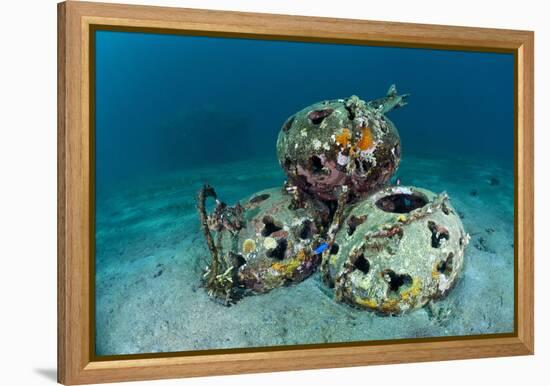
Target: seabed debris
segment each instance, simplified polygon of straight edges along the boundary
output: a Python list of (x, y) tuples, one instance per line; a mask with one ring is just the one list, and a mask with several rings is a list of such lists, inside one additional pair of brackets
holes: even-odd
[[(203, 276), (203, 285), (211, 297), (226, 305), (235, 304), (243, 295), (264, 293), (282, 286), (301, 282), (319, 269), (324, 282), (333, 292), (335, 300), (384, 315), (397, 315), (423, 307), (431, 301), (445, 296), (459, 278), (464, 263), (464, 251), (470, 239), (461, 222), (461, 214), (453, 208), (446, 193), (437, 194), (417, 187), (389, 184), (400, 163), (401, 145), (397, 128), (384, 114), (407, 104), (409, 94), (399, 95), (393, 84), (384, 98), (366, 102), (356, 97), (319, 102), (307, 107), (288, 118), (281, 128), (277, 142), (277, 152), (280, 164), (288, 178), (282, 187), (269, 189), (257, 193), (232, 207), (219, 200), (214, 189), (206, 184), (198, 193), (197, 204), (201, 225), (212, 259)], [(215, 209), (207, 214), (205, 203), (209, 197), (215, 200)], [(488, 182), (497, 185), (496, 178)]]

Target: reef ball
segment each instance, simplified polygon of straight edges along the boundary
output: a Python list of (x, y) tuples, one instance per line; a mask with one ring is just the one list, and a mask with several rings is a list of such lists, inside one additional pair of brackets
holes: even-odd
[(405, 105), (407, 95), (398, 95), (393, 85), (385, 98), (368, 102), (362, 100), (355, 96), (344, 99), (332, 100), (320, 102), (307, 107), (288, 118), (282, 127), (278, 137), (277, 146), (278, 159), (288, 177), (291, 184), (323, 200), (337, 200), (336, 186), (347, 185), (351, 194), (361, 196), (388, 181), (398, 167), (400, 160), (400, 138), (394, 125), (384, 114), (392, 109)]
[(327, 224), (329, 217), (329, 210), (323, 203), (314, 200), (302, 201), (302, 207), (293, 207), (292, 196), (280, 188), (275, 188), (258, 192), (244, 202), (244, 218), (246, 225), (239, 233), (236, 240), (226, 236), (222, 241), (225, 250), (232, 250), (234, 255), (240, 262), (237, 273), (238, 285), (254, 292), (262, 293), (283, 285), (302, 281), (317, 269), (321, 259), (320, 254), (314, 252), (318, 246), (321, 234)]
[(363, 308), (369, 309), (385, 315), (393, 315), (420, 308), (432, 299), (443, 297), (456, 281), (462, 269), (464, 252), (469, 239), (456, 212), (450, 204), (446, 193), (437, 195), (427, 190), (411, 187), (395, 186), (381, 189), (360, 202), (351, 209), (331, 248), (324, 257), (322, 269), (325, 282), (334, 287), (336, 299)]

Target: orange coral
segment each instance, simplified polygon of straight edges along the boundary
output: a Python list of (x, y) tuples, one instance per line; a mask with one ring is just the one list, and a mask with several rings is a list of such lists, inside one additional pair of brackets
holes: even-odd
[(297, 260), (302, 261), (306, 260), (307, 257), (305, 251), (302, 249), (297, 253), (296, 258)]
[(341, 133), (337, 135), (336, 136), (336, 142), (340, 145), (345, 148), (349, 144), (351, 137), (351, 133), (349, 129), (347, 128), (343, 128)]
[(279, 271), (283, 269), (286, 266), (280, 263), (273, 263), (271, 267), (276, 270)]
[(281, 274), (286, 277), (291, 277), (295, 272), (302, 262), (306, 261), (308, 257), (303, 249), (296, 254), (294, 258), (289, 261), (285, 263), (275, 262), (270, 266)]
[(356, 146), (361, 150), (366, 150), (371, 148), (374, 144), (374, 142), (372, 132), (370, 128), (366, 127), (365, 126), (362, 130), (362, 135)]

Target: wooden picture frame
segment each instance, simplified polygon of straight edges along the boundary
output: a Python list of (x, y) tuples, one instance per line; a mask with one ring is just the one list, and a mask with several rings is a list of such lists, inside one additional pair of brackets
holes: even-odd
[[(78, 384), (167, 378), (369, 365), (534, 354), (534, 155), (534, 97), (534, 33), (523, 31), (309, 17), (93, 3), (68, 1), (58, 5), (58, 295), (58, 382), (65, 384)], [(515, 152), (515, 274), (515, 331), (511, 334), (374, 342), (360, 344), (283, 347), (270, 349), (224, 350), (217, 352), (199, 352), (133, 356), (117, 358), (96, 358), (93, 349), (93, 325), (92, 297), (95, 285), (92, 280), (94, 248), (91, 217), (94, 211), (91, 189), (94, 174), (92, 158), (94, 142), (91, 133), (94, 112), (90, 97), (90, 85), (94, 80), (90, 68), (93, 27), (99, 25), (110, 25), (121, 29), (160, 30), (172, 33), (340, 43), (487, 51), (513, 53), (516, 61)]]

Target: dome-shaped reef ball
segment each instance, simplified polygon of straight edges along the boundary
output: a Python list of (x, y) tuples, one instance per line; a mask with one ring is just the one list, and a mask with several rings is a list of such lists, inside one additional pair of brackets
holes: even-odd
[(446, 295), (458, 280), (463, 267), (464, 253), (469, 240), (458, 214), (452, 206), (446, 193), (436, 194), (427, 190), (410, 186), (395, 186), (383, 188), (357, 203), (347, 214), (345, 225), (339, 231), (322, 268), (322, 275), (325, 282), (334, 288), (336, 300), (385, 315), (395, 315), (421, 308), (433, 299), (438, 299)]
[(346, 185), (350, 193), (357, 197), (362, 196), (388, 181), (396, 170), (400, 161), (400, 139), (396, 127), (384, 114), (393, 109), (405, 105), (408, 95), (398, 95), (395, 86), (391, 86), (386, 97), (368, 102), (362, 100), (355, 96), (344, 99), (332, 100), (320, 102), (307, 107), (288, 118), (278, 135), (277, 150), (279, 161), (289, 179), (290, 183), (322, 200), (337, 200), (337, 187)]

